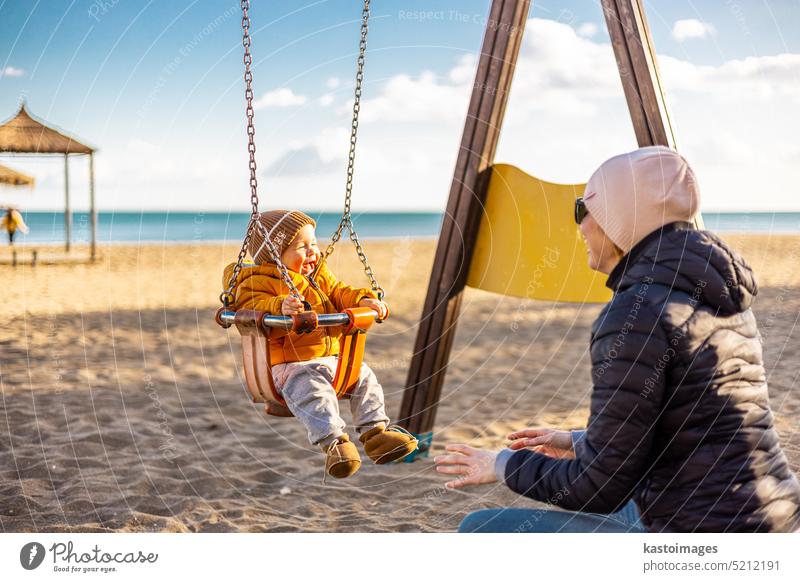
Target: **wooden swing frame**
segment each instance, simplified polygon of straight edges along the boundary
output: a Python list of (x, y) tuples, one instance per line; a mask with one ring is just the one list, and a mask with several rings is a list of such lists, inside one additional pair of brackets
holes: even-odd
[[(487, 22), (481, 52), (450, 191), (399, 414), (399, 424), (419, 438), (419, 452), (406, 458), (409, 462), (417, 455), (426, 456), (432, 441), (435, 418), (452, 346), (483, 207), (511, 84), (531, 0), (493, 0)], [(652, 40), (642, 0), (601, 0), (603, 10), (631, 119), (639, 147), (661, 145), (676, 149), (674, 130), (669, 116)]]

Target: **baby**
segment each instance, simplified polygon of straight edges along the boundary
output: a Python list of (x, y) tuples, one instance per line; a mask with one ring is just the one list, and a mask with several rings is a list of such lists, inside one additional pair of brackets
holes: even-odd
[[(303, 334), (290, 333), (268, 340), (275, 386), (290, 410), (305, 426), (310, 442), (321, 447), (326, 454), (326, 473), (337, 478), (350, 477), (360, 468), (361, 460), (357, 449), (345, 431), (346, 424), (341, 418), (336, 394), (332, 385), (339, 351), (339, 336), (320, 326), (314, 332)], [(315, 279), (310, 278), (322, 256), (315, 237), (316, 222), (301, 211), (274, 210), (262, 213), (259, 218), (302, 298), (316, 313), (336, 313), (351, 307), (369, 307), (385, 318), (389, 310), (371, 289), (351, 287), (337, 280), (326, 264), (322, 265)], [(375, 463), (381, 464), (400, 459), (416, 450), (417, 440), (401, 428), (390, 424), (385, 411), (383, 391), (374, 373), (366, 364), (362, 364), (359, 380), (350, 395), (350, 406), (354, 424), (367, 454)], [(256, 265), (242, 269), (236, 281), (234, 308), (264, 311), (274, 315), (292, 315), (304, 311), (303, 303), (291, 295), (264, 243), (263, 230), (255, 227), (248, 249)], [(225, 286), (230, 279), (234, 265), (229, 265), (225, 272)]]

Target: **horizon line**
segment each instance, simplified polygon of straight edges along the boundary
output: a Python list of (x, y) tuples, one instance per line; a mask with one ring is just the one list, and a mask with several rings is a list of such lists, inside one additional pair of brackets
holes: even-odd
[[(112, 208), (97, 209), (97, 213), (148, 213), (197, 214), (202, 213), (225, 214), (251, 214), (246, 210), (198, 209), (174, 209), (154, 208), (150, 209)], [(700, 213), (723, 214), (781, 214), (800, 213), (800, 207), (793, 209), (706, 209)], [(384, 210), (370, 209), (359, 211), (350, 211), (355, 214), (445, 214), (445, 209), (426, 209), (388, 209)], [(24, 213), (65, 213), (64, 208), (25, 209), (16, 204), (10, 204), (0, 203), (0, 208), (7, 206), (12, 206)], [(304, 209), (302, 212), (328, 214), (341, 214), (341, 210), (335, 209)], [(89, 209), (73, 209), (71, 213), (89, 213)]]

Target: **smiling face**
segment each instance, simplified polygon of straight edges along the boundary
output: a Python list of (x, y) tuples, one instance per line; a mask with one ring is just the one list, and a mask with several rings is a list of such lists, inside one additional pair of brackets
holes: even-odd
[(590, 268), (605, 274), (609, 274), (617, 264), (622, 257), (623, 253), (604, 232), (591, 214), (587, 214), (580, 224), (580, 230), (588, 248), (589, 260), (588, 258)]
[(316, 239), (314, 226), (308, 224), (301, 228), (293, 240), (281, 255), (281, 260), (287, 268), (295, 272), (305, 275), (311, 274), (319, 261), (321, 254)]

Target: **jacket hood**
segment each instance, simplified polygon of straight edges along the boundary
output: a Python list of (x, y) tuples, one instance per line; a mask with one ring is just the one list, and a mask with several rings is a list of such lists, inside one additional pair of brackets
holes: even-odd
[(610, 274), (607, 284), (613, 291), (617, 292), (644, 281), (660, 284), (683, 291), (722, 314), (731, 315), (745, 311), (750, 308), (758, 289), (752, 270), (741, 257), (713, 233), (695, 229), (690, 223), (676, 222), (654, 231), (637, 244), (620, 262)]

